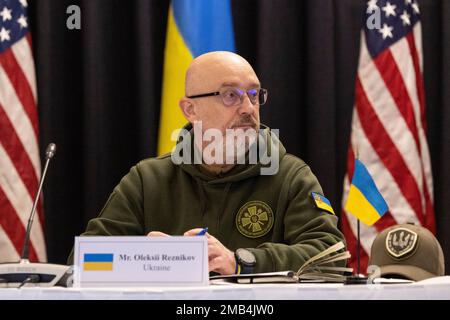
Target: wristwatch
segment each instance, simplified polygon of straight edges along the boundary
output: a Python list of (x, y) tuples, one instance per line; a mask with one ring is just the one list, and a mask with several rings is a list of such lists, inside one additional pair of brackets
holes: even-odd
[(235, 251), (236, 267), (236, 274), (246, 274), (253, 273), (253, 270), (256, 263), (256, 259), (253, 253), (246, 249), (240, 248)]

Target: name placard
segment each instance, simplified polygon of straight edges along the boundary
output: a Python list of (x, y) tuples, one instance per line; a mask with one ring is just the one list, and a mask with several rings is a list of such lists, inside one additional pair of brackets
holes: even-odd
[(209, 284), (207, 241), (205, 236), (181, 237), (183, 236), (163, 237), (129, 236), (98, 237), (75, 237), (74, 260), (75, 264), (74, 271), (74, 287), (132, 287), (155, 286), (203, 286)]

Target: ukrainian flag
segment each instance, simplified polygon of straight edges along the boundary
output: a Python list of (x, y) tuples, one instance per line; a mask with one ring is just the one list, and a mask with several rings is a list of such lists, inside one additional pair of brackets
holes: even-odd
[(312, 195), (314, 200), (317, 207), (335, 215), (335, 213), (333, 209), (329, 200), (320, 194), (313, 192), (311, 192)]
[(187, 123), (178, 105), (179, 99), (184, 96), (184, 77), (189, 65), (194, 58), (209, 51), (235, 51), (233, 27), (230, 0), (173, 0), (169, 10), (166, 41), (161, 110), (158, 146), (158, 155), (170, 152), (175, 144), (171, 139), (172, 132), (183, 127)]
[(84, 271), (109, 271), (113, 270), (113, 254), (111, 253), (86, 253), (88, 254), (84, 254), (84, 263), (83, 267)]
[(388, 207), (384, 199), (378, 190), (368, 170), (360, 160), (356, 159), (355, 162), (355, 167), (352, 181), (346, 205), (345, 210), (353, 215), (368, 226), (372, 225), (381, 218), (388, 209)]

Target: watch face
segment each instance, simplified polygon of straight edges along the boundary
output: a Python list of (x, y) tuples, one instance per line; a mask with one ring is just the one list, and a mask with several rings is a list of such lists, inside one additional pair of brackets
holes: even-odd
[(256, 263), (255, 257), (252, 252), (249, 251), (245, 249), (238, 249), (236, 252), (238, 256), (242, 263), (244, 263), (248, 265), (252, 265)]

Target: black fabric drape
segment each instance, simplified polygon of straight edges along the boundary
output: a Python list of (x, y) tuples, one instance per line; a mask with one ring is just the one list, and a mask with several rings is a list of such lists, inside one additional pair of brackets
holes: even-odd
[[(49, 260), (53, 262), (64, 262), (75, 236), (81, 233), (89, 219), (96, 216), (113, 188), (135, 163), (142, 159), (156, 154), (165, 37), (169, 0), (152, 1), (86, 0), (40, 0), (31, 2), (31, 17), (38, 82), (39, 108), (42, 151), (51, 140), (58, 144), (58, 152), (50, 169), (45, 191), (46, 236)], [(309, 163), (336, 209), (340, 208), (353, 101), (354, 82), (359, 52), (359, 37), (365, 1), (353, 0), (245, 0), (232, 2), (237, 51), (253, 64), (264, 86), (269, 89), (269, 102), (261, 111), (262, 121), (271, 127), (280, 129), (280, 135), (289, 152), (299, 156)], [(427, 103), (428, 137), (433, 166), (435, 205), (438, 235), (446, 256), (450, 258), (450, 206), (450, 169), (446, 163), (450, 155), (450, 0), (421, 0), (425, 78)], [(82, 29), (71, 31), (66, 28), (66, 7), (73, 4), (79, 5), (82, 11)]]

